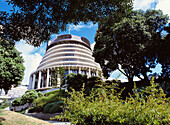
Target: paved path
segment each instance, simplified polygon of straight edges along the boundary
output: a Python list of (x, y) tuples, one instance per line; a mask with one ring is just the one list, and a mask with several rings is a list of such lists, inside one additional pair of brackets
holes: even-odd
[[(2, 90), (0, 97), (1, 99), (1, 97), (4, 98), (2, 97), (8, 98), (9, 98), (9, 97), (13, 99), (16, 98), (21, 97), (25, 92), (26, 91), (28, 90), (26, 86), (19, 86), (15, 88), (13, 88), (10, 90), (9, 90), (7, 95), (5, 95), (5, 93), (3, 89)], [(1, 91), (1, 90), (0, 89), (0, 91)]]
[(71, 125), (71, 122), (65, 122), (53, 121), (48, 121), (47, 119), (47, 122), (53, 123), (55, 125)]

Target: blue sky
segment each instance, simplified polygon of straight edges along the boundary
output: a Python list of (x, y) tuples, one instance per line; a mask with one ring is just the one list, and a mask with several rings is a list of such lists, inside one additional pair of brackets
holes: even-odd
[[(24, 78), (22, 82), (22, 84), (29, 84), (29, 75), (37, 68), (45, 53), (46, 47), (46, 43), (42, 44), (41, 46), (37, 48), (26, 44), (24, 40), (22, 40), (16, 43), (16, 48), (21, 52), (24, 59), (25, 60), (24, 65), (26, 68)], [(94, 39), (97, 28), (98, 28), (97, 24), (92, 24), (90, 21), (88, 24), (80, 23), (80, 24), (76, 26), (72, 25), (68, 26), (70, 27), (70, 33), (74, 35), (76, 35), (82, 37), (82, 36), (87, 38), (91, 43), (91, 47), (93, 47), (95, 43)], [(142, 10), (151, 9), (159, 9), (163, 10), (164, 14), (166, 14), (170, 15), (170, 11), (169, 7), (170, 3), (170, 0), (134, 0), (134, 9), (144, 9)], [(8, 11), (13, 8), (5, 2), (5, 0), (0, 0), (0, 11)], [(116, 78), (120, 75), (119, 79), (123, 81), (127, 81), (126, 77), (122, 75), (121, 74), (120, 72), (116, 70), (111, 74), (110, 79)], [(159, 64), (154, 70), (153, 68), (153, 72), (157, 71), (161, 71), (161, 67)], [(60, 33), (60, 35), (63, 34), (68, 34), (69, 32), (69, 30)], [(50, 40), (54, 39), (58, 34), (53, 34)], [(137, 78), (133, 78), (136, 80), (137, 80)]]

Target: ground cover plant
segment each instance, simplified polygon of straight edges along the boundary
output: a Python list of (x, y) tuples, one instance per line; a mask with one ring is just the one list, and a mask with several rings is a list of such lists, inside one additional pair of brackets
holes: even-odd
[(170, 108), (170, 107), (169, 103), (170, 99), (165, 97), (165, 95), (162, 89), (156, 84), (152, 81), (150, 86), (149, 86), (142, 90), (140, 88), (140, 92), (134, 85), (133, 93), (128, 97), (125, 100), (121, 99), (121, 93), (122, 89), (119, 93), (115, 90), (117, 89), (117, 85), (116, 84), (108, 85), (101, 85), (100, 88), (96, 89), (91, 92), (90, 96), (86, 96), (83, 89), (80, 91), (74, 91), (70, 93), (70, 98), (65, 99), (65, 103), (67, 104), (67, 109), (64, 114), (60, 116), (56, 116), (53, 120), (68, 120), (76, 124), (84, 124), (84, 125), (88, 124), (92, 125), (115, 124), (136, 124), (134, 125), (141, 124), (139, 125), (146, 124), (150, 124), (148, 125), (157, 124), (166, 124), (170, 123), (170, 110), (166, 110)]

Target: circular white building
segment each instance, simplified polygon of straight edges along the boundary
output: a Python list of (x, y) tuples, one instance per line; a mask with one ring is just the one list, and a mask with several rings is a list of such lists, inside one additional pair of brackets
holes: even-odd
[[(47, 47), (46, 52), (36, 71), (33, 72), (30, 76), (29, 89), (34, 89), (47, 88), (52, 86), (51, 80), (52, 74), (54, 74), (56, 70), (57, 67), (64, 67), (66, 74), (73, 73), (85, 74), (89, 77), (98, 75), (97, 70), (101, 71), (101, 68), (99, 64), (94, 61), (94, 57), (92, 57), (92, 51), (90, 46), (90, 42), (84, 37), (81, 37), (73, 35), (68, 34), (66, 35), (61, 35), (54, 39), (50, 42), (47, 43)], [(58, 83), (58, 86), (60, 86), (60, 83)]]

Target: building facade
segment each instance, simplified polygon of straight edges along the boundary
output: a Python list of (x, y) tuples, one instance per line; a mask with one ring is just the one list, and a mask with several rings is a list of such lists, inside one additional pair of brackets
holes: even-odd
[[(50, 42), (47, 43), (47, 47), (46, 52), (36, 71), (35, 71), (30, 75), (29, 88), (30, 89), (36, 89), (47, 88), (52, 86), (51, 80), (54, 73), (55, 74), (56, 67), (62, 67), (65, 69), (65, 73), (67, 74), (71, 73), (80, 74), (85, 74), (89, 77), (98, 75), (97, 71), (101, 71), (101, 68), (99, 64), (94, 61), (94, 57), (92, 57), (92, 51), (90, 46), (90, 42), (84, 37), (75, 36), (75, 35), (68, 34), (66, 35), (61, 35), (54, 39)], [(60, 82), (57, 82), (58, 86), (60, 86)], [(56, 81), (60, 81), (59, 77), (58, 80)]]

